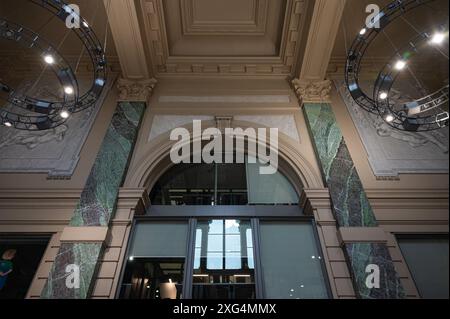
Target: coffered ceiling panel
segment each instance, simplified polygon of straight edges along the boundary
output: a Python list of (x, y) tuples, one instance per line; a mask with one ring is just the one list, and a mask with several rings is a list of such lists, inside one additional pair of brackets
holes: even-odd
[[(268, 14), (269, 0), (230, 0), (226, 1), (216, 0), (182, 0), (181, 13), (184, 35), (259, 35), (264, 36), (267, 26), (267, 18)], [(239, 8), (239, 10), (232, 10), (235, 8)]]
[(275, 75), (287, 76), (293, 72), (300, 53), (301, 42), (307, 37), (306, 22), (308, 5), (312, 0), (146, 0), (137, 0), (141, 7), (141, 21), (153, 67), (153, 74), (160, 76), (167, 74), (176, 74)]
[(281, 40), (285, 13), (286, 0), (269, 1), (265, 0), (165, 0), (163, 5), (165, 24), (168, 37), (169, 51), (172, 56), (278, 56)]

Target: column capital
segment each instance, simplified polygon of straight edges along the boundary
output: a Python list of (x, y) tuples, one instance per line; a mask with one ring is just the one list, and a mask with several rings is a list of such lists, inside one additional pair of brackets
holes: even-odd
[(153, 78), (149, 79), (139, 80), (135, 80), (120, 78), (117, 83), (117, 88), (119, 91), (119, 101), (142, 102), (147, 102), (148, 98), (153, 94), (153, 91), (157, 83), (157, 80)]
[(315, 81), (295, 79), (292, 82), (294, 90), (301, 104), (308, 103), (330, 103), (330, 95), (332, 88), (332, 82), (329, 80)]

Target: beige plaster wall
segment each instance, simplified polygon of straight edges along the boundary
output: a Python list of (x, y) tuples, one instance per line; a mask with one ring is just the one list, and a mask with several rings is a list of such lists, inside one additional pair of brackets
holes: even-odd
[[(300, 137), (299, 142), (282, 135), (282, 139), (290, 164), (308, 170), (310, 185), (304, 185), (309, 189), (324, 192), (318, 166), (302, 112), (295, 96), (287, 81), (274, 79), (257, 80), (249, 78), (243, 79), (194, 79), (175, 78), (161, 80), (149, 102), (125, 183), (120, 196), (117, 214), (113, 221), (106, 244), (106, 252), (102, 260), (92, 298), (114, 298), (117, 291), (135, 208), (141, 200), (142, 193), (151, 181), (140, 175), (149, 173), (153, 161), (162, 160), (158, 155), (167, 143), (168, 135), (148, 141), (154, 117), (158, 115), (202, 115), (219, 116), (293, 114)], [(48, 180), (44, 174), (0, 174), (0, 233), (49, 234), (52, 238), (28, 294), (28, 298), (38, 298), (60, 244), (59, 237), (70, 219), (116, 105), (117, 93), (111, 91), (81, 152), (81, 159), (71, 180), (63, 181)], [(389, 248), (409, 298), (419, 297), (413, 281), (393, 235), (407, 233), (448, 233), (448, 175), (401, 175), (399, 181), (380, 181), (376, 179), (370, 168), (364, 148), (346, 108), (337, 93), (333, 90), (332, 105), (350, 151), (381, 226), (389, 238)], [(332, 292), (335, 298), (356, 298), (337, 234), (336, 223), (332, 215), (329, 200), (325, 196), (312, 212), (315, 216)], [(191, 95), (196, 96), (219, 95), (288, 95), (291, 99), (289, 103), (263, 104), (235, 103), (161, 103), (158, 98), (169, 95)]]

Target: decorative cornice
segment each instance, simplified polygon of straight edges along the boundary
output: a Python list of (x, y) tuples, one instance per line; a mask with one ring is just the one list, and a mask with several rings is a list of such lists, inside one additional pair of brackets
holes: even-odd
[(330, 103), (330, 95), (332, 88), (332, 83), (330, 80), (316, 81), (307, 81), (298, 79), (294, 79), (292, 82), (293, 87), (298, 98), (301, 104), (306, 103)]
[(146, 102), (152, 94), (155, 87), (157, 83), (157, 80), (153, 78), (144, 80), (131, 80), (122, 78), (117, 81), (117, 87), (119, 91), (119, 101), (132, 101), (136, 102), (141, 101)]

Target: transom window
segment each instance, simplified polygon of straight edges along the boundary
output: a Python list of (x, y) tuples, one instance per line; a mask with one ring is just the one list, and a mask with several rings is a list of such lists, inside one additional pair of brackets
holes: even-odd
[(259, 174), (260, 163), (251, 163), (247, 160), (245, 164), (179, 164), (168, 170), (155, 185), (150, 194), (151, 204), (156, 205), (252, 205), (298, 205), (299, 197), (295, 189), (286, 177), (279, 172), (271, 175), (263, 175)]

